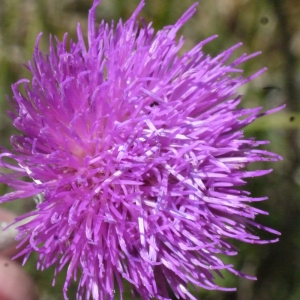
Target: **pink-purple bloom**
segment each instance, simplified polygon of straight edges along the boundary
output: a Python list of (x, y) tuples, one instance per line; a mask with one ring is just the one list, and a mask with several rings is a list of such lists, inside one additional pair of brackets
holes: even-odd
[(25, 261), (34, 250), (39, 256), (38, 268), (43, 269), (55, 264), (57, 273), (67, 265), (67, 275), (63, 292), (66, 300), (68, 287), (79, 271), (79, 279), (77, 299), (113, 300), (115, 291), (119, 289), (122, 296), (124, 281), (129, 281), (133, 294), (138, 293), (142, 299), (168, 299), (168, 286), (178, 298), (196, 299), (189, 291), (190, 284), (201, 288), (231, 290), (215, 285), (215, 278), (223, 270), (244, 276), (220, 259), (219, 254), (236, 255), (238, 250), (231, 244), (230, 239), (251, 243), (267, 243), (254, 234), (256, 228), (279, 234), (273, 230), (255, 223), (257, 214), (268, 214), (248, 204), (265, 198), (253, 198), (241, 188), (245, 183), (245, 178), (266, 175), (270, 170), (250, 171), (244, 168), (251, 162), (276, 161), (281, 157), (258, 147), (269, 142), (244, 137), (243, 128), (262, 115), (260, 107), (248, 109), (240, 108), (241, 96), (237, 94), (237, 89), (264, 71), (260, 71), (248, 78), (243, 77), (239, 64), (259, 54), (243, 55), (232, 62), (227, 61), (239, 44), (213, 58), (204, 54), (201, 47), (216, 37), (206, 39), (187, 52), (179, 54), (184, 42), (184, 38), (176, 39), (177, 32), (195, 12), (196, 3), (174, 24), (155, 33), (151, 25), (138, 25), (137, 17), (144, 4), (143, 0), (128, 21), (110, 25), (102, 21), (100, 26), (95, 26), (95, 12), (100, 0), (95, 0), (89, 14), (88, 42), (86, 46), (79, 24), (77, 32), (79, 41), (68, 42), (67, 34), (62, 41), (50, 39), (49, 54), (43, 54), (36, 43), (32, 60), (27, 66), (32, 74), (31, 80), (23, 79), (12, 85), (14, 110), (11, 116), (20, 134), (11, 137), (12, 151), (2, 150), (0, 166), (10, 171), (0, 175), (0, 179), (14, 190), (1, 197), (1, 202), (33, 197), (38, 200), (36, 210), (17, 219), (27, 221), (18, 227), (20, 244), (26, 244), (20, 254), (25, 256)]

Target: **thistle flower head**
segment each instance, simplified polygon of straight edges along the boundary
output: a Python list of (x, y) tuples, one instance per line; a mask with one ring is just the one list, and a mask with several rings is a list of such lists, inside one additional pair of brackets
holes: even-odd
[(277, 233), (256, 223), (255, 216), (264, 213), (248, 204), (265, 198), (253, 198), (241, 188), (245, 183), (245, 178), (265, 175), (269, 170), (246, 171), (245, 167), (251, 162), (276, 161), (281, 157), (256, 147), (268, 142), (243, 137), (243, 128), (259, 117), (261, 108), (244, 109), (238, 107), (241, 98), (237, 93), (238, 88), (265, 70), (245, 79), (238, 65), (258, 54), (243, 55), (229, 64), (228, 59), (239, 44), (213, 58), (202, 53), (202, 46), (216, 37), (210, 37), (183, 54), (178, 55), (185, 39), (176, 39), (177, 32), (195, 11), (195, 4), (173, 25), (166, 27), (155, 33), (151, 25), (138, 26), (137, 17), (144, 4), (142, 0), (130, 19), (115, 26), (102, 22), (99, 26), (95, 26), (95, 12), (100, 0), (95, 0), (89, 14), (88, 43), (86, 47), (79, 24), (77, 32), (79, 40), (68, 43), (67, 34), (62, 41), (50, 39), (49, 53), (44, 55), (36, 44), (32, 60), (27, 66), (32, 75), (31, 80), (22, 79), (12, 86), (15, 111), (12, 117), (20, 134), (11, 137), (12, 151), (2, 150), (0, 166), (12, 171), (1, 175), (0, 179), (14, 190), (0, 198), (4, 202), (20, 198), (36, 197), (38, 203), (35, 211), (19, 217), (17, 221), (31, 217), (19, 229), (18, 239), (27, 246), (19, 253), (26, 258), (34, 251), (39, 254), (38, 268), (43, 269), (55, 264), (58, 273), (64, 266), (68, 267), (64, 290), (65, 299), (72, 278), (80, 271), (77, 299), (114, 299), (114, 291), (119, 288), (122, 295), (124, 280), (130, 283), (133, 293), (137, 293), (144, 299), (168, 299), (168, 285), (177, 297), (195, 299), (188, 289), (188, 284), (208, 289), (233, 290), (219, 287), (213, 282), (222, 269), (241, 275), (231, 265), (223, 263), (218, 254), (235, 255), (238, 251), (230, 244), (230, 239), (251, 243), (265, 243), (252, 231), (254, 227)]

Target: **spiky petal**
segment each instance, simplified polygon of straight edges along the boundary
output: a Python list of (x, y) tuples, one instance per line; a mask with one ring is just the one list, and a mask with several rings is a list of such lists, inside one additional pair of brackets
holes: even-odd
[(176, 33), (193, 14), (197, 5), (192, 6), (176, 23), (155, 33), (151, 25), (138, 28), (137, 17), (144, 4), (143, 0), (130, 19), (124, 23), (120, 21), (116, 27), (102, 22), (99, 27), (95, 27), (95, 10), (100, 1), (95, 1), (89, 13), (88, 44), (86, 48), (81, 30), (78, 25), (78, 42), (70, 42), (69, 49), (66, 34), (62, 42), (50, 39), (49, 53), (44, 55), (36, 44), (32, 61), (27, 65), (33, 77), (30, 81), (23, 79), (12, 86), (15, 108), (14, 125), (22, 134), (11, 137), (13, 151), (2, 151), (0, 166), (12, 171), (2, 175), (0, 180), (15, 190), (1, 197), (2, 202), (28, 197), (38, 198), (37, 209), (29, 214), (19, 217), (17, 221), (31, 217), (29, 221), (19, 227), (19, 239), (28, 244), (20, 254), (25, 256), (25, 261), (33, 250), (39, 253), (38, 268), (43, 269), (55, 264), (57, 273), (66, 265), (68, 269), (64, 289), (64, 299), (73, 276), (76, 280), (77, 269), (81, 271), (77, 299), (114, 299), (115, 281), (122, 295), (124, 279), (129, 282), (133, 292), (138, 292), (143, 299), (168, 299), (167, 285), (171, 287), (177, 297), (195, 299), (187, 289), (188, 283), (207, 289), (233, 290), (219, 287), (214, 283), (214, 276), (224, 269), (239, 275), (232, 265), (224, 264), (217, 254), (233, 255), (237, 253), (228, 238), (250, 243), (264, 243), (250, 228), (257, 227), (277, 234), (277, 232), (257, 224), (254, 219), (257, 214), (266, 213), (248, 205), (267, 198), (254, 199), (240, 188), (248, 177), (262, 176), (269, 172), (264, 170), (248, 171), (244, 168), (251, 162), (276, 161), (281, 157), (256, 147), (268, 142), (245, 138), (242, 129), (259, 117), (261, 108), (245, 109), (238, 108), (241, 98), (236, 92), (238, 88), (261, 73), (264, 69), (249, 78), (244, 78), (238, 65), (258, 54), (243, 55), (230, 64), (226, 62), (239, 44), (212, 58), (202, 52), (202, 46), (216, 37), (209, 38), (182, 55), (178, 54), (184, 42), (183, 38), (176, 42)]

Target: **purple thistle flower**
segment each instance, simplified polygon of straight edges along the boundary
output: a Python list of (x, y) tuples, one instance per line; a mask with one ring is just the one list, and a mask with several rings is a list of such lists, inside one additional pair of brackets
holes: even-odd
[(55, 264), (57, 272), (68, 265), (64, 291), (65, 300), (71, 279), (80, 271), (77, 299), (114, 299), (114, 289), (119, 288), (122, 296), (124, 279), (129, 282), (133, 293), (138, 293), (144, 299), (168, 299), (167, 286), (171, 287), (176, 297), (196, 299), (188, 290), (188, 284), (208, 289), (235, 290), (218, 286), (213, 282), (223, 269), (245, 277), (219, 258), (219, 254), (234, 255), (238, 252), (228, 239), (258, 244), (278, 241), (264, 241), (254, 234), (254, 227), (276, 234), (280, 233), (255, 223), (255, 215), (267, 213), (250, 206), (248, 202), (261, 201), (267, 198), (251, 198), (248, 192), (241, 190), (246, 178), (266, 175), (270, 170), (247, 171), (245, 167), (251, 162), (276, 161), (281, 157), (256, 147), (269, 142), (245, 138), (242, 129), (264, 113), (260, 113), (261, 108), (246, 109), (238, 108), (241, 98), (236, 92), (238, 88), (266, 70), (262, 70), (245, 79), (237, 65), (259, 54), (243, 55), (231, 63), (226, 62), (239, 44), (212, 58), (202, 53), (202, 47), (217, 36), (210, 37), (182, 55), (178, 54), (184, 42), (183, 38), (176, 42), (176, 35), (181, 26), (195, 13), (196, 3), (174, 24), (154, 33), (151, 24), (138, 29), (137, 17), (144, 4), (142, 0), (128, 22), (108, 25), (104, 22), (95, 28), (95, 12), (100, 0), (95, 0), (89, 14), (88, 48), (78, 25), (78, 42), (71, 41), (69, 48), (66, 34), (62, 42), (50, 39), (49, 54), (43, 55), (36, 43), (32, 61), (27, 66), (32, 74), (32, 80), (22, 79), (12, 86), (15, 113), (11, 115), (20, 134), (11, 137), (12, 151), (2, 150), (0, 166), (11, 171), (1, 175), (0, 179), (14, 190), (0, 198), (2, 203), (20, 198), (34, 197), (39, 199), (36, 210), (17, 219), (28, 221), (18, 227), (20, 244), (26, 245), (19, 255), (25, 255), (24, 262), (34, 250), (39, 254), (38, 269), (44, 269)]

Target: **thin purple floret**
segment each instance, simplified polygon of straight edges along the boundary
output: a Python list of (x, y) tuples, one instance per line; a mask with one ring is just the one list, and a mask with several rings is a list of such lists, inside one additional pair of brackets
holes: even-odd
[(217, 36), (210, 37), (183, 54), (179, 55), (184, 42), (184, 38), (176, 39), (178, 31), (195, 13), (196, 3), (173, 25), (168, 26), (155, 33), (151, 25), (139, 26), (137, 19), (144, 4), (143, 0), (128, 21), (110, 25), (102, 21), (99, 26), (95, 26), (95, 12), (100, 0), (95, 0), (89, 14), (88, 45), (78, 24), (78, 42), (69, 41), (66, 33), (62, 41), (50, 38), (49, 54), (43, 54), (39, 48), (39, 34), (31, 62), (27, 66), (32, 75), (31, 80), (22, 79), (12, 85), (14, 110), (11, 114), (14, 126), (21, 133), (11, 137), (12, 151), (2, 150), (0, 157), (0, 167), (10, 171), (0, 175), (0, 181), (11, 187), (13, 191), (1, 197), (0, 202), (6, 202), (21, 198), (34, 198), (37, 203), (36, 210), (17, 218), (16, 222), (23, 220), (23, 224), (18, 227), (18, 240), (24, 245), (18, 256), (24, 256), (24, 264), (32, 252), (38, 252), (38, 268), (42, 270), (54, 265), (57, 273), (67, 266), (67, 274), (63, 291), (64, 298), (68, 299), (67, 292), (72, 280), (79, 279), (77, 299), (114, 300), (116, 288), (120, 290), (121, 300), (125, 281), (129, 282), (133, 295), (139, 294), (142, 299), (169, 299), (169, 287), (177, 298), (196, 299), (189, 290), (190, 285), (210, 290), (235, 290), (215, 285), (215, 278), (225, 270), (246, 278), (255, 279), (234, 269), (233, 265), (224, 263), (219, 255), (236, 255), (238, 251), (231, 243), (232, 239), (248, 243), (262, 244), (279, 240), (263, 241), (255, 233), (256, 228), (278, 235), (277, 231), (255, 223), (256, 215), (267, 213), (251, 206), (251, 202), (262, 201), (267, 197), (252, 198), (249, 192), (242, 190), (247, 178), (267, 175), (271, 170), (250, 171), (245, 167), (254, 162), (274, 162), (282, 158), (278, 155), (259, 148), (269, 142), (244, 137), (243, 129), (262, 115), (275, 112), (283, 107), (262, 113), (260, 108), (240, 108), (241, 96), (237, 94), (237, 89), (263, 72), (265, 68), (246, 79), (238, 65), (260, 54), (243, 55), (232, 62), (227, 62), (240, 43), (213, 58), (203, 53), (202, 47)]

